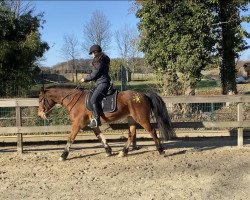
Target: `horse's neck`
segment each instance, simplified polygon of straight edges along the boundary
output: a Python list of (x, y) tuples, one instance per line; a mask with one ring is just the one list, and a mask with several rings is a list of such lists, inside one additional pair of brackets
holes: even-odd
[(72, 90), (68, 90), (64, 91), (62, 89), (59, 89), (55, 90), (51, 90), (50, 93), (51, 99), (58, 104), (62, 104), (65, 102), (63, 101), (68, 101), (68, 97), (71, 92), (72, 94)]
[(60, 95), (57, 96), (60, 98), (57, 98), (58, 103), (67, 108), (70, 103), (71, 105), (72, 100), (73, 102), (76, 97), (77, 94), (77, 97), (80, 91), (78, 90), (72, 89), (68, 89), (68, 90), (60, 92)]

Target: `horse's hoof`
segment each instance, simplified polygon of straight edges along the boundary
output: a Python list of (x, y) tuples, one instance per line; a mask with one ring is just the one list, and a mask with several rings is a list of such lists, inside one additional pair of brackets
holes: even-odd
[(159, 155), (165, 155), (165, 151), (161, 151), (160, 153), (159, 151)]
[(106, 153), (106, 157), (108, 157), (112, 156), (112, 153)]
[(109, 146), (108, 148), (105, 148), (106, 153), (106, 157), (110, 157), (112, 154), (112, 150)]
[(62, 157), (61, 158), (60, 156), (59, 161), (65, 161), (66, 159)]
[(127, 155), (122, 151), (120, 151), (118, 155), (118, 157), (125, 157)]
[(140, 150), (142, 148), (138, 146), (133, 146), (132, 149), (132, 151)]
[(69, 154), (69, 152), (68, 151), (64, 151), (61, 155), (59, 159), (59, 161), (65, 161), (67, 158)]

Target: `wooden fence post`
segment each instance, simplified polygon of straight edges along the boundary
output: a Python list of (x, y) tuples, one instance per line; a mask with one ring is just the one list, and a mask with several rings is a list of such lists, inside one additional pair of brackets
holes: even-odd
[[(238, 135), (237, 133), (238, 137), (237, 141), (238, 143), (238, 147), (242, 147), (243, 145), (243, 129), (242, 127), (238, 127)], [(243, 103), (241, 102), (242, 103), (238, 103), (237, 108), (238, 117), (238, 121), (241, 122), (243, 121)]]
[(17, 152), (20, 154), (24, 153), (23, 152), (23, 137), (22, 133), (19, 132), (19, 128), (21, 125), (21, 108), (18, 104), (16, 99), (16, 126), (18, 130), (17, 135)]

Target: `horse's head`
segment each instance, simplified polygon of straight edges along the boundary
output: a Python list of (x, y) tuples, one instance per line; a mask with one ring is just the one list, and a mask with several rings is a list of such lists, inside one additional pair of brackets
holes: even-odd
[(44, 119), (46, 119), (48, 115), (49, 114), (56, 103), (57, 102), (54, 102), (51, 98), (50, 91), (48, 90), (44, 90), (44, 88), (42, 88), (39, 95), (39, 101), (38, 116)]

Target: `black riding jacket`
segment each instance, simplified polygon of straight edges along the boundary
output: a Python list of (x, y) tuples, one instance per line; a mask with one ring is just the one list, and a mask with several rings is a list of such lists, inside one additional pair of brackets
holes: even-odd
[(110, 59), (107, 55), (103, 54), (101, 57), (101, 58), (98, 63), (94, 66), (95, 68), (90, 75), (88, 75), (85, 79), (84, 77), (84, 82), (95, 81), (96, 81), (97, 85), (99, 84), (106, 83), (110, 83), (111, 80), (109, 75), (109, 71)]

